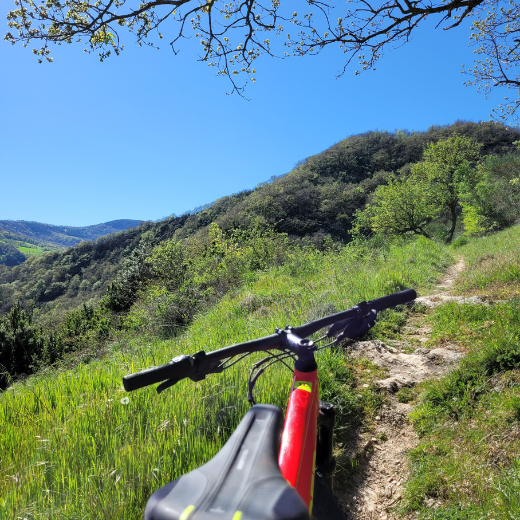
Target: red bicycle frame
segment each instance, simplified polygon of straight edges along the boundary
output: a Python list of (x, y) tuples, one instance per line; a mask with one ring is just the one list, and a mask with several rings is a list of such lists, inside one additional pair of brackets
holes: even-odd
[(279, 454), (279, 464), (283, 476), (297, 491), (309, 509), (309, 514), (312, 514), (315, 469), (316, 461), (317, 426), (319, 410), (318, 375), (317, 370), (310, 372), (301, 372), (295, 368)]

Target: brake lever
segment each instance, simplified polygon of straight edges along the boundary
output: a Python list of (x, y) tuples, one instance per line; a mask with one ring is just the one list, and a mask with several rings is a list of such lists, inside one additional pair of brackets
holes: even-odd
[(363, 312), (360, 306), (366, 305), (366, 302), (360, 302), (359, 304), (354, 306), (351, 310), (355, 310), (355, 316), (335, 323), (330, 326), (327, 333), (327, 337), (332, 337), (338, 333), (342, 329), (344, 329), (351, 324), (358, 321), (363, 320)]
[(354, 319), (346, 326), (342, 332), (338, 337), (339, 340), (342, 340), (346, 338), (351, 339), (357, 339), (365, 335), (374, 325), (376, 321), (377, 317), (377, 311), (373, 308), (368, 315), (364, 317)]
[(329, 338), (335, 336), (340, 330), (345, 328), (349, 323), (356, 319), (357, 318), (347, 318), (347, 319), (337, 322), (330, 326), (327, 332), (327, 337)]
[(216, 361), (210, 362), (207, 357), (205, 351), (199, 351), (192, 356), (194, 360), (194, 365), (196, 368), (195, 373), (189, 376), (188, 376), (192, 381), (197, 382), (203, 380), (207, 375), (215, 373), (221, 373), (224, 369), (223, 363), (220, 360)]
[(159, 385), (156, 389), (157, 393), (160, 393), (177, 383), (177, 382), (181, 380), (177, 378), (172, 378), (165, 381)]

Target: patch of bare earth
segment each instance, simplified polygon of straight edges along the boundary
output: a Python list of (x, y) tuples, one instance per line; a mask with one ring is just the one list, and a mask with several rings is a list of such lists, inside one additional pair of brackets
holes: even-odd
[[(429, 349), (422, 346), (429, 338), (430, 329), (424, 326), (423, 319), (411, 321), (404, 331), (403, 340), (385, 343), (379, 340), (356, 342), (350, 345), (354, 356), (367, 359), (387, 370), (387, 377), (375, 382), (386, 395), (385, 402), (371, 427), (356, 436), (348, 446), (343, 447), (342, 459), (355, 460), (358, 466), (349, 485), (338, 493), (338, 498), (349, 520), (388, 520), (399, 518), (394, 512), (402, 498), (403, 486), (409, 472), (407, 454), (418, 444), (418, 438), (407, 417), (414, 407), (409, 404), (399, 402), (395, 394), (401, 387), (412, 387), (425, 380), (438, 377), (449, 371), (464, 353), (455, 345), (449, 343), (440, 348)], [(449, 292), (456, 278), (464, 270), (464, 262), (460, 258), (457, 263), (448, 269), (445, 276), (430, 296), (421, 297), (416, 300), (430, 308), (452, 297)]]

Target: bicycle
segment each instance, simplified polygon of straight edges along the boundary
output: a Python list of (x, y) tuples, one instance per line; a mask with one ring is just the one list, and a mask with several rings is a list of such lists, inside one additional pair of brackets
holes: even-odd
[[(204, 465), (163, 486), (152, 494), (145, 508), (144, 520), (309, 520), (312, 513), (315, 489), (332, 488), (332, 479), (336, 464), (332, 452), (333, 443), (334, 409), (332, 405), (319, 401), (317, 364), (315, 358), (315, 352), (338, 343), (347, 338), (355, 339), (363, 335), (373, 326), (380, 311), (413, 301), (417, 296), (415, 290), (408, 289), (381, 298), (361, 303), (348, 310), (331, 315), (295, 328), (277, 329), (275, 334), (206, 353), (202, 350), (193, 355), (179, 355), (164, 365), (148, 369), (123, 377), (125, 390), (130, 391), (161, 382), (156, 391), (161, 392), (185, 378), (198, 381), (213, 373), (219, 373), (254, 352), (268, 352), (268, 356), (253, 365), (248, 378), (248, 400), (252, 406), (219, 453)], [(274, 405), (255, 404), (253, 393), (255, 383), (268, 366), (276, 362), (286, 362), (290, 357), (294, 362), (293, 380), (284, 424), (282, 410)], [(325, 327), (329, 327), (326, 334), (314, 342), (306, 338)], [(326, 515), (331, 520), (332, 514), (343, 515), (337, 503)], [(335, 336), (330, 342), (317, 348), (316, 343)]]

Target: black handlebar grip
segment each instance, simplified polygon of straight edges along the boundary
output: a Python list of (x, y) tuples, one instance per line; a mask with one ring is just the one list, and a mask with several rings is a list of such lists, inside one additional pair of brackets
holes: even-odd
[(367, 302), (367, 307), (379, 311), (399, 305), (411, 302), (417, 297), (417, 292), (413, 289), (406, 289), (406, 290), (376, 299)]
[(192, 374), (195, 369), (194, 364), (194, 360), (191, 356), (185, 355), (181, 355), (176, 357), (166, 364), (156, 367), (152, 367), (136, 373), (128, 375), (123, 377), (123, 384), (126, 391), (131, 391), (172, 378), (178, 379), (182, 379)]

